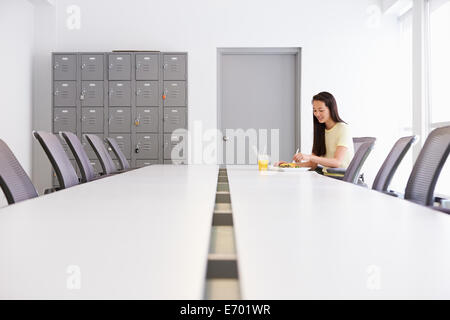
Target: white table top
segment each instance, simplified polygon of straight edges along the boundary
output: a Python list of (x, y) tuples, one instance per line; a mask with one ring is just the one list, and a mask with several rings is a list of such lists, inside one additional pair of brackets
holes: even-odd
[[(4, 298), (113, 299), (117, 298), (156, 299), (199, 299), (203, 297), (209, 241), (218, 171), (218, 166), (182, 166), (154, 165), (74, 187), (7, 207), (0, 210), (0, 298)], [(81, 275), (80, 282), (74, 279), (79, 270)], [(78, 282), (82, 287), (76, 289)]]
[(259, 173), (256, 168), (230, 167), (228, 173), (233, 213), (241, 290), (243, 299), (354, 298), (358, 299), (399, 298), (450, 298), (450, 216), (409, 202), (354, 185), (318, 175), (313, 172), (281, 173), (277, 172)]

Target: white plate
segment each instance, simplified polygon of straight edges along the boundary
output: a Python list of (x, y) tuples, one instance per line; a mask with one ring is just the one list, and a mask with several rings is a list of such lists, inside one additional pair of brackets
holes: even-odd
[(271, 171), (286, 172), (302, 172), (310, 170), (310, 167), (291, 168), (284, 168), (271, 166), (267, 169)]

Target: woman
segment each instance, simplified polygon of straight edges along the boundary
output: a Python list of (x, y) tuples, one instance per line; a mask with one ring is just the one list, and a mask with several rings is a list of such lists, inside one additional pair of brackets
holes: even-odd
[[(334, 168), (347, 168), (354, 155), (353, 144), (352, 138), (350, 133), (349, 126), (339, 117), (337, 105), (336, 101), (333, 95), (327, 92), (321, 92), (313, 97), (312, 101), (313, 109), (314, 133), (314, 138), (312, 154), (296, 153), (292, 161), (299, 162), (301, 167), (310, 167), (315, 170), (317, 165)], [(284, 162), (282, 160), (278, 165)]]

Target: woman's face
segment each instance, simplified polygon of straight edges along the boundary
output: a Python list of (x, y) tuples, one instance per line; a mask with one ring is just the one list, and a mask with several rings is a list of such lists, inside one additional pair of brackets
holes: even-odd
[(319, 122), (319, 123), (323, 123), (327, 122), (330, 118), (330, 113), (329, 109), (325, 104), (324, 102), (316, 100), (314, 100), (313, 103), (313, 113)]

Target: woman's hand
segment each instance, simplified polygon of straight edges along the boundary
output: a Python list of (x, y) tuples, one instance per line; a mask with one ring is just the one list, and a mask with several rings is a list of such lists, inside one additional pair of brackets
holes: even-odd
[(295, 162), (307, 162), (311, 160), (311, 155), (309, 155), (301, 153), (298, 153), (294, 155), (293, 160)]

